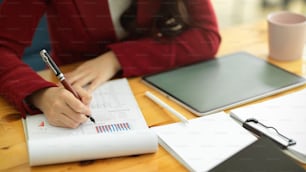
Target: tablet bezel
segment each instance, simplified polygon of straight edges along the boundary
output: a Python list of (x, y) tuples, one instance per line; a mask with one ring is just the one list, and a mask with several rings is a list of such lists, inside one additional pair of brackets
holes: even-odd
[[(241, 105), (260, 99), (266, 97), (280, 93), (284, 91), (304, 85), (306, 82), (306, 78), (303, 77), (294, 73), (288, 71), (265, 60), (257, 57), (251, 54), (244, 52), (238, 52), (220, 57), (216, 57), (218, 58), (225, 58), (228, 56), (232, 56), (240, 54), (248, 56), (252, 56), (252, 57), (262, 61), (285, 72), (298, 78), (295, 83), (291, 83), (290, 85), (277, 88), (273, 90), (266, 93), (256, 93), (260, 95), (255, 95), (249, 98), (241, 98), (240, 100), (236, 101), (236, 100), (231, 103), (228, 103), (224, 105), (219, 105), (218, 107), (212, 108), (209, 109), (205, 111), (201, 111), (197, 109), (192, 105), (185, 101), (168, 92), (162, 88), (148, 80), (149, 77), (165, 73), (163, 72), (149, 75), (145, 76), (142, 77), (142, 82), (146, 84), (148, 86), (156, 90), (168, 98), (177, 103), (186, 109), (198, 116), (202, 116), (207, 115), (221, 111)], [(180, 69), (180, 68), (175, 68), (164, 72), (169, 72)], [(216, 60), (217, 59), (212, 59), (204, 62), (200, 62), (200, 63), (204, 63), (212, 60)], [(187, 65), (182, 67), (181, 68), (190, 66), (193, 65), (192, 63), (191, 65)]]

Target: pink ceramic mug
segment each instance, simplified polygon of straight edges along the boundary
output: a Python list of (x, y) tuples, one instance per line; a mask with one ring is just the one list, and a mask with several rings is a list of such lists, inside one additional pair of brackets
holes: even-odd
[(298, 59), (302, 57), (303, 51), (306, 41), (306, 18), (304, 15), (286, 11), (279, 11), (281, 12), (276, 12), (269, 14), (267, 19), (268, 21), (268, 29), (269, 51), (269, 57), (276, 60), (283, 61), (289, 61)]

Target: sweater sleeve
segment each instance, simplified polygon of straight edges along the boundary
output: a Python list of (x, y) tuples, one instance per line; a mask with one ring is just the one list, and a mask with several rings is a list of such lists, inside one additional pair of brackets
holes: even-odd
[(165, 42), (159, 42), (150, 38), (145, 38), (138, 40), (115, 43), (110, 45), (109, 47), (116, 55), (122, 67), (123, 72), (123, 76), (129, 77), (132, 76), (136, 76), (158, 72), (175, 67), (213, 58), (219, 47), (221, 40), (220, 34), (219, 34), (217, 21), (213, 7), (209, 0), (194, 0), (190, 1), (187, 1), (187, 9), (191, 19), (194, 24), (192, 27), (172, 40)]
[(25, 98), (33, 92), (42, 88), (54, 86), (54, 84), (46, 81), (43, 79), (27, 65), (21, 61), (21, 57), (25, 48), (31, 44), (32, 37), (39, 21), (45, 10), (45, 2), (40, 0), (5, 0), (0, 7), (0, 74), (0, 95), (10, 102), (12, 104), (20, 111), (22, 116), (25, 117), (26, 113), (37, 113), (38, 111), (33, 109), (25, 102)]

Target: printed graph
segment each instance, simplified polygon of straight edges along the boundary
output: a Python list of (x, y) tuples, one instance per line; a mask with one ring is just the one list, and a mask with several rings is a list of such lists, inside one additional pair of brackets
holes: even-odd
[(102, 125), (98, 125), (94, 128), (96, 128), (96, 132), (99, 133), (110, 133), (119, 132), (131, 130), (130, 124), (128, 122), (124, 122), (124, 123), (107, 124)]

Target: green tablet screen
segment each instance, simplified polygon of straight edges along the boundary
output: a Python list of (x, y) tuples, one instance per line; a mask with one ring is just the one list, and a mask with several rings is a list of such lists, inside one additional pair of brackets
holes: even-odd
[(172, 70), (143, 77), (143, 81), (165, 94), (196, 114), (200, 116), (219, 111), (274, 94), (305, 84), (305, 78), (289, 72), (274, 65), (264, 60), (244, 52), (239, 52), (233, 54), (194, 64), (182, 67)]

